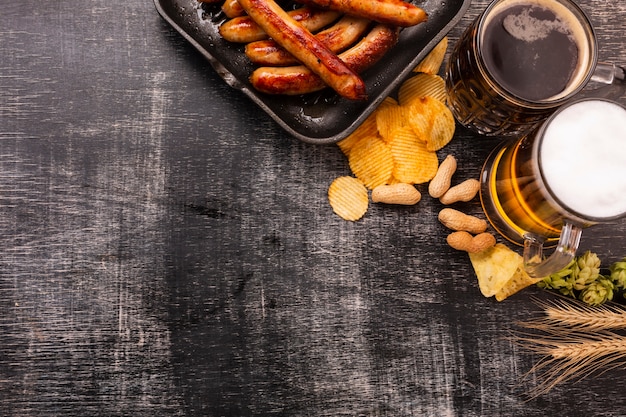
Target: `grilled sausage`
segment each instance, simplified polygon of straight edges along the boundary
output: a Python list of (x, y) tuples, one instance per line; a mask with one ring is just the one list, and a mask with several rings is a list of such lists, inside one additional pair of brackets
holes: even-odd
[[(259, 67), (252, 73), (250, 80), (254, 88), (264, 93), (273, 94), (298, 95), (321, 90), (327, 86), (323, 80), (304, 66), (291, 66), (287, 67)], [(362, 72), (377, 62), (390, 49), (397, 43), (399, 33), (398, 28), (387, 25), (378, 24), (358, 43), (338, 56), (349, 68), (358, 73)]]
[[(269, 37), (262, 28), (249, 16), (240, 16), (229, 20), (220, 25), (219, 30), (220, 35), (227, 41), (241, 43), (246, 43), (266, 39)], [(310, 31), (316, 31), (336, 21), (342, 15), (337, 11), (323, 10), (307, 7), (302, 7), (288, 12), (287, 13), (292, 19), (299, 22), (303, 27)]]
[(313, 72), (319, 76), (325, 83), (336, 91), (340, 96), (353, 100), (363, 100), (367, 98), (365, 84), (358, 74), (348, 68), (340, 58), (326, 47), (308, 30), (292, 18), (273, 0), (239, 0), (246, 13), (272, 38)]
[(302, 0), (298, 0), (300, 3), (314, 7), (319, 7), (324, 9), (340, 11), (340, 12), (357, 16), (368, 18), (377, 22), (403, 27), (414, 26), (427, 20), (427, 15), (424, 10), (410, 3), (400, 0)]
[[(365, 32), (372, 22), (368, 19), (346, 15), (332, 26), (322, 31), (318, 32), (315, 36), (334, 53), (339, 53), (355, 43)], [(285, 66), (298, 64), (297, 60), (283, 48), (278, 45), (274, 40), (262, 40), (247, 44), (245, 48), (245, 53), (252, 62), (258, 65), (265, 66)]]
[[(243, 16), (245, 13), (243, 9), (237, 0), (225, 0), (221, 7), (221, 9), (227, 17), (232, 18)], [(206, 0), (201, 0), (204, 1)]]

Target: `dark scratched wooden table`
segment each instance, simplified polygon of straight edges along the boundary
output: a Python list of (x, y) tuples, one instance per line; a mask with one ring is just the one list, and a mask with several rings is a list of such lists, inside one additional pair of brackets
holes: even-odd
[[(534, 377), (523, 379), (538, 359), (506, 338), (517, 322), (538, 312), (533, 296), (546, 301), (554, 296), (533, 287), (501, 303), (480, 295), (467, 256), (446, 246), (444, 229), (435, 218), (441, 206), (428, 197), (413, 208), (372, 205), (363, 220), (349, 223), (332, 214), (325, 195), (332, 179), (349, 173), (346, 159), (335, 145), (310, 145), (291, 138), (243, 94), (227, 86), (197, 51), (159, 17), (151, 0), (111, 0), (106, 2), (3, 0), (0, 21), (0, 416), (611, 416), (626, 415), (626, 371), (619, 369), (556, 387), (551, 393), (529, 401), (523, 394), (535, 384)], [(602, 61), (626, 62), (626, 2), (580, 0), (597, 28)], [(446, 151), (459, 158), (458, 180), (476, 176), (494, 142), (460, 129)], [(583, 236), (583, 248), (595, 249), (607, 264), (626, 255), (626, 221), (590, 228)], [(487, 3), (476, 0), (450, 36), (452, 43)], [(463, 205), (467, 212), (480, 213), (478, 201)]]

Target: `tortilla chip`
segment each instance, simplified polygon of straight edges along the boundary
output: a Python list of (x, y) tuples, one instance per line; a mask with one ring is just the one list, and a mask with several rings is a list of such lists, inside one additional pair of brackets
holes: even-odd
[(484, 251), (477, 253), (469, 253), (470, 259), (478, 280), (479, 288), (482, 294), (486, 297), (490, 297), (495, 295), (505, 287), (512, 278), (516, 272), (522, 265), (523, 260), (521, 256), (503, 244), (496, 244), (496, 245)]
[(525, 270), (522, 266), (518, 267), (513, 276), (495, 295), (496, 301), (501, 301), (523, 289), (532, 285), (544, 279), (543, 277), (539, 278), (533, 278), (528, 275)]

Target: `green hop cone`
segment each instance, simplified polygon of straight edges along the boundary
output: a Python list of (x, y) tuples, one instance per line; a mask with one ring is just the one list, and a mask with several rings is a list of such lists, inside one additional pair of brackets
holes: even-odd
[(616, 288), (626, 289), (626, 257), (620, 261), (616, 262), (609, 267), (610, 274), (610, 278), (613, 282)]
[(600, 266), (601, 262), (597, 255), (591, 251), (587, 251), (579, 257), (578, 257), (572, 268), (571, 279), (573, 282), (573, 289), (579, 291), (584, 290), (589, 285), (593, 283), (600, 275)]
[(537, 286), (544, 289), (550, 289), (559, 291), (561, 294), (565, 295), (574, 296), (573, 291), (573, 284), (572, 280), (568, 279), (571, 273), (576, 260), (574, 259), (564, 268), (558, 272), (554, 273), (547, 277), (537, 283)]
[(580, 299), (587, 304), (592, 305), (599, 305), (604, 303), (604, 302), (612, 300), (614, 287), (613, 282), (609, 278), (601, 277), (584, 288), (580, 294)]
[(568, 279), (564, 278), (560, 278), (552, 281), (552, 288), (559, 291), (561, 294), (574, 297), (574, 295), (572, 281)]

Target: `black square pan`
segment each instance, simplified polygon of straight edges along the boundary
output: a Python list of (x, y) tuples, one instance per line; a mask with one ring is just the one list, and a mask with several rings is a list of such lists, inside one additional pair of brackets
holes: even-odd
[(398, 44), (377, 64), (361, 75), (367, 86), (368, 101), (357, 102), (344, 99), (329, 89), (314, 93), (298, 96), (275, 96), (258, 92), (250, 84), (248, 78), (254, 68), (243, 52), (243, 46), (230, 43), (222, 39), (218, 31), (219, 25), (226, 19), (217, 6), (211, 6), (192, 0), (154, 0), (158, 13), (200, 52), (206, 57), (216, 71), (230, 86), (243, 92), (283, 128), (293, 136), (308, 143), (321, 144), (334, 143), (346, 137), (408, 76), (411, 71), (450, 30), (461, 18), (469, 6), (471, 0), (415, 0), (416, 4), (428, 13), (428, 21), (417, 26), (403, 29)]

